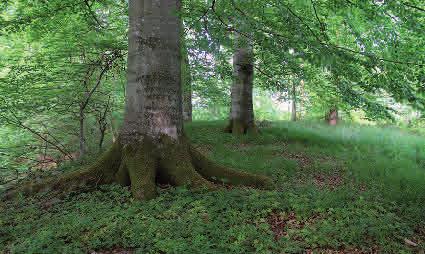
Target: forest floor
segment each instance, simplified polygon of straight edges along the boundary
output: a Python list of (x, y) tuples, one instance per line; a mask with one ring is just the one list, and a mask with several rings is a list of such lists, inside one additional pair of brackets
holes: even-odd
[(84, 193), (72, 193), (62, 199), (54, 198), (46, 194), (0, 205), (0, 253), (101, 253), (425, 253), (425, 137), (392, 128), (366, 127), (344, 125), (332, 127), (314, 123), (291, 123), (285, 122), (265, 123), (260, 135), (234, 136), (222, 132), (225, 122), (198, 122), (186, 126), (188, 135), (199, 150), (217, 162), (246, 171), (265, 174), (271, 177), (276, 183), (276, 191), (264, 191), (247, 188), (224, 188), (218, 191), (202, 193), (193, 193), (183, 188), (162, 188), (158, 198), (147, 202), (134, 201), (127, 189), (116, 186), (102, 186)]

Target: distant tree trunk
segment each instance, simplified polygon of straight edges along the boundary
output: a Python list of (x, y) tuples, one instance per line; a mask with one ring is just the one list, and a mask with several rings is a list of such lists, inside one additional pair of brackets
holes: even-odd
[[(197, 189), (202, 188), (213, 189), (217, 188), (214, 183), (224, 184), (245, 185), (263, 188), (270, 188), (274, 185), (268, 177), (241, 172), (218, 165), (205, 157), (193, 148), (183, 133), (182, 95), (181, 80), (180, 19), (178, 15), (181, 5), (180, 0), (160, 0), (152, 1), (129, 0), (129, 14), (130, 22), (129, 35), (128, 70), (126, 96), (125, 116), (119, 139), (101, 158), (89, 167), (78, 171), (67, 174), (59, 178), (52, 178), (42, 183), (31, 183), (23, 186), (21, 190), (25, 193), (32, 193), (47, 189), (54, 190), (70, 190), (75, 189), (82, 185), (96, 185), (116, 182), (125, 186), (130, 185), (133, 196), (137, 199), (149, 199), (156, 196), (156, 182), (168, 183), (177, 186), (187, 186)], [(13, 196), (14, 192), (9, 192), (7, 196)]]
[(186, 48), (184, 44), (184, 47), (182, 47), (183, 52), (182, 53), (182, 75), (183, 97), (183, 120), (186, 122), (191, 122), (192, 120), (192, 84), (192, 80), (190, 71), (190, 67), (188, 53)]
[(98, 146), (99, 152), (101, 152), (103, 148), (103, 145), (107, 128), (108, 127), (107, 116), (108, 112), (110, 112), (110, 96), (107, 102), (104, 106), (104, 108), (100, 107), (101, 108), (95, 108), (97, 121), (98, 125), (99, 133), (99, 141)]
[(328, 124), (333, 126), (338, 124), (338, 119), (339, 121), (338, 116), (339, 118), (338, 113), (338, 109), (336, 107), (332, 107), (327, 114), (326, 119)]
[(98, 147), (100, 153), (103, 149), (103, 145), (105, 137), (106, 132), (108, 125), (106, 121), (106, 111), (105, 114), (102, 119), (98, 119), (99, 129), (99, 140)]
[(255, 125), (254, 119), (253, 100), (254, 57), (252, 45), (251, 46), (249, 40), (236, 33), (235, 38), (236, 43), (233, 58), (233, 82), (231, 90), (231, 103), (230, 122), (226, 129), (228, 133), (242, 134), (250, 132), (257, 133), (258, 131)]
[(100, 134), (98, 148), (100, 153), (103, 149), (103, 145), (105, 136), (105, 133), (106, 129), (101, 129), (100, 132), (101, 130)]
[(118, 134), (116, 130), (115, 124), (116, 126), (115, 120), (113, 114), (113, 110), (112, 108), (109, 112), (110, 122), (110, 129), (112, 136), (112, 141), (115, 142), (117, 140)]
[(85, 119), (84, 108), (81, 104), (79, 111), (79, 158), (83, 158), (85, 155), (86, 151), (86, 147), (85, 140), (86, 140), (85, 135)]
[(297, 110), (296, 103), (297, 99), (296, 92), (296, 86), (295, 82), (292, 82), (292, 100), (291, 120), (292, 121), (297, 121)]
[(304, 113), (305, 115), (304, 108), (304, 95), (305, 91), (304, 84), (305, 84), (303, 78), (300, 82), (300, 95), (298, 100), (299, 102), (299, 110), (298, 119), (302, 119), (303, 115)]
[(115, 122), (112, 118), (112, 115), (111, 117), (111, 121), (109, 127), (110, 125), (110, 129), (112, 136), (112, 142), (116, 142), (117, 140), (118, 134), (115, 129), (115, 125), (114, 127)]
[(84, 131), (85, 110), (89, 104), (90, 101), (93, 95), (100, 85), (103, 77), (109, 69), (112, 64), (116, 59), (120, 57), (120, 54), (115, 53), (111, 55), (111, 58), (107, 59), (105, 66), (101, 70), (94, 86), (89, 90), (89, 84), (91, 76), (94, 72), (94, 69), (89, 69), (83, 83), (83, 85), (86, 90), (82, 102), (80, 102), (79, 115), (79, 121), (80, 125), (79, 136), (80, 141), (79, 158), (84, 157), (86, 152), (85, 136)]

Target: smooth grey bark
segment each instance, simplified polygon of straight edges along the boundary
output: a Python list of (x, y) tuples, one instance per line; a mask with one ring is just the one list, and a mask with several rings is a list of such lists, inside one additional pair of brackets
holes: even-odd
[(235, 49), (233, 57), (233, 82), (231, 90), (231, 102), (230, 123), (226, 130), (232, 133), (245, 133), (252, 130), (256, 131), (254, 120), (253, 99), (254, 60), (253, 48), (248, 39), (236, 33), (235, 38)]
[(191, 122), (192, 120), (192, 79), (190, 71), (190, 67), (188, 53), (186, 47), (186, 45), (184, 45), (182, 55), (182, 75), (183, 97), (183, 118), (185, 122)]
[(182, 134), (183, 124), (181, 82), (180, 19), (177, 14), (181, 4), (179, 0), (134, 0), (129, 2), (129, 40), (128, 63), (128, 82), (126, 90), (126, 103), (124, 123), (120, 137), (123, 144), (138, 142), (144, 136), (149, 136), (155, 139), (163, 134), (177, 140)]

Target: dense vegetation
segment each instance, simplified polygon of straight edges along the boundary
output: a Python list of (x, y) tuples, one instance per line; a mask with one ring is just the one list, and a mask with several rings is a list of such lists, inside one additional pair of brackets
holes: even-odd
[(193, 194), (185, 189), (164, 188), (159, 198), (148, 202), (135, 201), (127, 190), (117, 186), (100, 188), (84, 194), (72, 194), (60, 200), (47, 194), (9, 204), (2, 209), (1, 223), (2, 247), (18, 253), (50, 253), (104, 251), (109, 249), (136, 250), (140, 253), (197, 253), (201, 250), (207, 253), (241, 253), (245, 252), (268, 253), (299, 253), (306, 249), (319, 251), (338, 250), (345, 252), (384, 252), (415, 251), (425, 246), (413, 248), (405, 243), (405, 239), (425, 243), (423, 204), (425, 200), (424, 170), (425, 156), (423, 150), (417, 155), (416, 147), (425, 145), (425, 138), (392, 129), (383, 130), (375, 127), (341, 126), (334, 128), (322, 124), (277, 122), (263, 129), (261, 136), (236, 137), (220, 132), (224, 122), (202, 122), (186, 126), (192, 140), (203, 153), (230, 166), (253, 172), (264, 172), (273, 178), (277, 185), (276, 191), (260, 191), (252, 189), (231, 188), (213, 192)]
[[(425, 5), (419, 0), (398, 1), (358, 0), (265, 1), (213, 0), (158, 0), (163, 9), (155, 9), (155, 1), (117, 0), (5, 0), (0, 3), (0, 201), (0, 253), (302, 253), (395, 253), (424, 252), (425, 245)], [(119, 150), (118, 173), (126, 171), (123, 181), (82, 179), (85, 184), (77, 184), (86, 168), (109, 167), (102, 159), (110, 147)], [(150, 169), (154, 170), (152, 196), (139, 195), (135, 179)], [(135, 108), (143, 113), (136, 114), (138, 132), (130, 133), (131, 115)], [(151, 167), (136, 168), (141, 155)], [(198, 179), (209, 190), (193, 188)], [(202, 176), (181, 181), (175, 178), (183, 176)], [(190, 153), (194, 148), (204, 157), (197, 157)], [(205, 164), (213, 172), (203, 172)], [(143, 139), (151, 142), (147, 150)]]

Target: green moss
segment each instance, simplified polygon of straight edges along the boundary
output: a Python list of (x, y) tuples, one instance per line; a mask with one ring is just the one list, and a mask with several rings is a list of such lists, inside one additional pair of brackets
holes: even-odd
[(231, 119), (226, 127), (225, 126), (224, 132), (227, 133), (232, 133), (233, 126), (233, 122)]
[(254, 123), (248, 124), (249, 123), (244, 123), (244, 121), (239, 119), (231, 119), (229, 123), (225, 129), (225, 132), (235, 134), (241, 135), (242, 134), (257, 134), (260, 132)]
[[(25, 194), (29, 194), (52, 190), (64, 192), (74, 190), (87, 185), (109, 184), (115, 182), (125, 186), (131, 185), (131, 190), (134, 197), (141, 200), (148, 200), (156, 197), (156, 184), (157, 178), (175, 186), (188, 186), (194, 189), (217, 189), (211, 181), (221, 183), (227, 183), (235, 185), (244, 185), (262, 188), (271, 188), (272, 182), (269, 178), (230, 169), (217, 165), (190, 148), (190, 146), (185, 137), (176, 140), (164, 135), (158, 140), (153, 141), (148, 137), (144, 137), (143, 142), (122, 146), (117, 142), (93, 164), (86, 168), (66, 174), (57, 179), (51, 178), (37, 184), (29, 183), (20, 189)], [(10, 192), (14, 195), (18, 192)]]
[(239, 171), (222, 166), (221, 166), (210, 160), (203, 155), (191, 146), (190, 151), (193, 165), (195, 166), (197, 170), (201, 175), (209, 180), (214, 182), (227, 184), (249, 186), (265, 189), (273, 189), (274, 187), (273, 181), (269, 178), (265, 176), (248, 173)]
[(65, 174), (58, 178), (54, 177), (48, 178), (39, 183), (29, 182), (25, 183), (19, 188), (13, 190), (6, 193), (5, 198), (13, 198), (20, 193), (24, 195), (30, 195), (41, 192), (50, 191), (52, 190), (61, 192), (74, 190), (84, 186), (90, 185), (109, 184), (115, 182), (115, 175), (121, 163), (121, 147), (119, 142), (115, 142), (108, 151), (103, 154), (96, 162), (85, 168)]
[(232, 122), (232, 133), (235, 134), (243, 134), (245, 133), (246, 125), (240, 120), (235, 120), (235, 118)]
[(157, 196), (156, 187), (156, 182), (155, 182), (157, 166), (157, 161), (153, 153), (153, 147), (148, 140), (144, 140), (143, 144), (138, 144), (131, 146), (129, 145), (123, 148), (123, 163), (128, 170), (128, 174), (130, 179), (131, 187), (131, 191), (133, 195), (136, 199), (143, 200), (148, 200), (153, 198)]
[(115, 181), (122, 186), (129, 186), (131, 183), (129, 174), (128, 169), (125, 163), (122, 162), (119, 169), (116, 174), (115, 177)]
[(255, 135), (260, 133), (259, 128), (258, 130), (257, 126), (253, 123), (246, 128), (246, 133), (251, 135)]
[(191, 162), (191, 157), (189, 151), (189, 147), (187, 143), (183, 138), (177, 141), (173, 140), (169, 137), (163, 136), (161, 140), (162, 147), (159, 149), (160, 161), (161, 176), (166, 179), (172, 184), (176, 186), (184, 186), (186, 185), (196, 189), (205, 187), (208, 188), (214, 188), (213, 184), (206, 180), (196, 171)]
[(119, 140), (113, 144), (109, 150), (105, 153), (93, 164), (86, 170), (88, 173), (93, 172), (94, 175), (99, 178), (100, 182), (97, 182), (97, 184), (107, 184), (115, 182), (115, 177), (116, 173), (120, 167), (121, 162), (122, 150), (121, 144), (120, 144)]
[[(216, 162), (235, 168), (241, 168), (250, 173), (267, 173), (278, 186), (274, 191), (260, 191), (250, 188), (235, 188), (199, 193), (180, 188), (160, 189), (161, 197), (147, 202), (134, 202), (128, 189), (115, 185), (106, 185), (80, 195), (73, 194), (62, 200), (52, 200), (49, 195), (32, 198), (18, 199), (13, 202), (0, 202), (0, 250), (7, 253), (76, 253), (113, 252), (115, 248), (142, 253), (197, 253), (201, 250), (206, 253), (301, 253), (307, 249), (320, 253), (321, 251), (350, 253), (354, 251), (392, 253), (411, 253), (423, 249), (425, 240), (423, 232), (425, 218), (424, 209), (425, 191), (423, 166), (425, 151), (416, 149), (425, 146), (425, 138), (398, 130), (387, 128), (342, 125), (330, 128), (326, 125), (301, 122), (289, 122), (273, 123), (272, 127), (262, 129), (262, 136), (235, 136), (219, 133), (225, 121), (202, 123), (196, 122), (186, 126), (187, 133), (196, 145), (203, 148)], [(272, 222), (283, 222), (285, 236), (276, 241)], [(419, 248), (412, 248), (404, 243), (404, 238), (419, 243)], [(343, 181), (335, 188), (330, 189), (333, 180), (340, 177)], [(301, 168), (299, 158), (312, 160)], [(316, 176), (323, 177), (325, 185), (319, 187)], [(159, 159), (157, 148), (152, 155)], [(74, 167), (81, 166), (75, 162)]]

